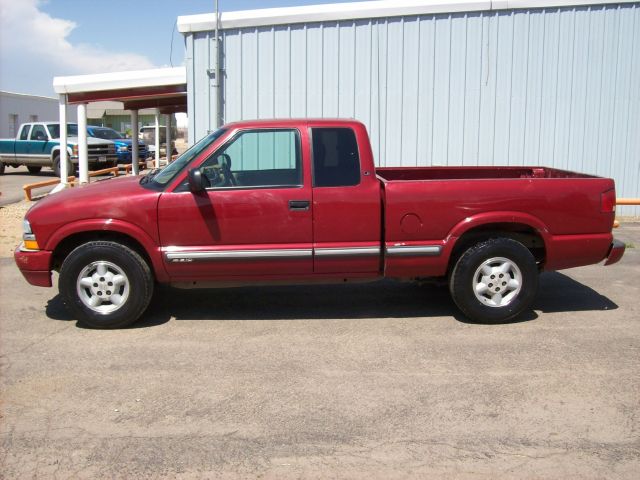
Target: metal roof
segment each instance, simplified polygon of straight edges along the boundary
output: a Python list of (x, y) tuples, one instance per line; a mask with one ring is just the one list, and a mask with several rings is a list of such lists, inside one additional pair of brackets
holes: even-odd
[[(481, 0), (380, 0), (361, 2), (313, 5), (296, 7), (274, 8), (226, 12), (221, 12), (219, 27), (224, 29), (328, 21), (332, 21), (428, 14), (480, 11), (490, 11), (511, 9), (565, 7), (587, 5), (633, 3), (634, 0)], [(177, 17), (178, 30), (182, 33), (214, 30), (216, 17), (215, 13), (202, 14)]]
[(68, 103), (84, 103), (110, 101), (123, 102), (125, 110), (137, 110), (149, 108), (158, 108), (165, 113), (171, 113), (179, 111), (186, 111), (187, 83), (186, 67), (177, 67), (85, 75), (61, 77), (54, 77), (53, 83), (54, 89), (58, 94), (66, 94)]
[(121, 72), (117, 72), (83, 75), (59, 77), (54, 77), (53, 86), (56, 93), (61, 94), (82, 93), (87, 92), (124, 89), (129, 88), (144, 88), (186, 84), (186, 68), (182, 67), (163, 68)]

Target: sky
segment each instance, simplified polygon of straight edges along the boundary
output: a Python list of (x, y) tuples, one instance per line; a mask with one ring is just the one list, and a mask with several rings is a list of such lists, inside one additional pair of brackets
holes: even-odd
[[(77, 75), (183, 65), (184, 60), (184, 39), (175, 26), (177, 16), (213, 12), (215, 0), (0, 0), (0, 90), (38, 95), (55, 96), (52, 86), (53, 76)], [(353, 0), (219, 0), (220, 11), (225, 11), (344, 2)]]

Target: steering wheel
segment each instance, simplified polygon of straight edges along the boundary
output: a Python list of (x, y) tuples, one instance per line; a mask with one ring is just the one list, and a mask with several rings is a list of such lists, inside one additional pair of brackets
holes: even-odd
[(224, 176), (225, 180), (225, 185), (229, 185), (236, 186), (237, 184), (235, 179), (231, 171), (231, 165), (232, 163), (231, 158), (227, 153), (223, 153), (217, 156), (219, 164), (221, 170)]

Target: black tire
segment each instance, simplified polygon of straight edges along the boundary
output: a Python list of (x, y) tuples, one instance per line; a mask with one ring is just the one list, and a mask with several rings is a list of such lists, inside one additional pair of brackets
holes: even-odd
[[(62, 265), (59, 277), (59, 290), (67, 307), (80, 323), (92, 328), (103, 329), (122, 328), (135, 322), (147, 308), (153, 293), (154, 279), (149, 265), (137, 252), (121, 244), (109, 241), (92, 241), (79, 246), (68, 255)], [(79, 286), (80, 277), (90, 278), (89, 273), (95, 272), (98, 277), (91, 275), (94, 285), (85, 287)], [(108, 299), (104, 303), (100, 303), (92, 308), (87, 303), (92, 299)], [(125, 277), (125, 283), (118, 282), (114, 273)], [(119, 305), (108, 300), (117, 298), (123, 302)], [(101, 313), (94, 309), (105, 309)], [(100, 266), (107, 269), (100, 272)], [(114, 288), (113, 292), (107, 289)]]
[(5, 171), (5, 167), (6, 168), (4, 163), (0, 161), (0, 175), (3, 175)]
[(27, 168), (29, 173), (32, 174), (36, 174), (40, 172), (42, 168), (41, 166), (28, 166)]
[[(534, 256), (523, 244), (508, 238), (492, 238), (474, 245), (463, 253), (458, 259), (449, 277), (449, 287), (452, 298), (463, 314), (473, 321), (481, 323), (501, 323), (510, 321), (528, 309), (535, 298), (538, 287), (538, 270)], [(485, 273), (480, 269), (485, 265)], [(504, 271), (497, 271), (502, 266)], [(519, 288), (514, 285), (519, 284)]]
[[(55, 154), (57, 155), (54, 155), (52, 167), (55, 176), (60, 177), (60, 159), (59, 154)], [(68, 176), (73, 176), (75, 173), (74, 165), (68, 158), (67, 161), (67, 172)]]

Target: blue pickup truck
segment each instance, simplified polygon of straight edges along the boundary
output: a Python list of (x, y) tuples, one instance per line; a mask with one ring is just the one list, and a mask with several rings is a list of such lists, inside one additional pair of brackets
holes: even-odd
[[(87, 128), (88, 136), (113, 141), (116, 147), (117, 161), (120, 164), (130, 164), (132, 160), (132, 140), (126, 138), (120, 133), (108, 127), (94, 126), (88, 126)], [(139, 142), (139, 160), (144, 161), (148, 158), (148, 150), (146, 144), (143, 142)]]
[[(44, 167), (52, 168), (56, 175), (60, 176), (60, 124), (56, 122), (38, 122), (34, 123), (26, 123), (21, 126), (15, 139), (0, 139), (0, 175), (4, 173), (6, 166), (17, 167), (25, 165), (30, 173), (36, 174)], [(117, 166), (116, 145), (110, 140), (95, 138), (87, 138), (89, 168), (91, 170)], [(78, 165), (78, 124), (68, 123), (67, 130), (68, 173), (73, 174)]]

